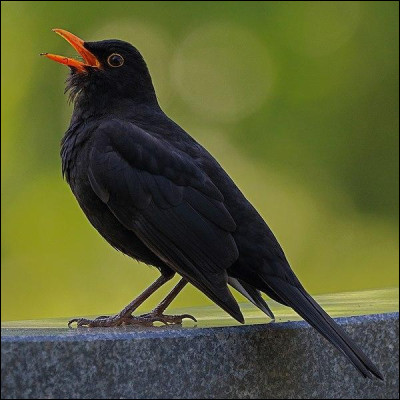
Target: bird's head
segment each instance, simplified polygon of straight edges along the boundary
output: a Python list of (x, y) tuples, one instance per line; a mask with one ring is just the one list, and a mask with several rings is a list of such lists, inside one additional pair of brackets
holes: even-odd
[(68, 41), (79, 54), (82, 60), (46, 53), (40, 54), (59, 63), (69, 66), (71, 71), (67, 83), (67, 88), (73, 101), (108, 106), (117, 100), (120, 102), (124, 100), (142, 103), (157, 104), (155, 92), (147, 66), (139, 51), (129, 43), (119, 40), (107, 40), (92, 42), (86, 42), (66, 30), (60, 29), (52, 30)]

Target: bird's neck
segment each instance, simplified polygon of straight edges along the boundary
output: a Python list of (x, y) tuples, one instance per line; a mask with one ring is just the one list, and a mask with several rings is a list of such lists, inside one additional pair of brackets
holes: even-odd
[(70, 98), (74, 104), (74, 119), (85, 120), (92, 117), (99, 118), (112, 114), (121, 114), (129, 112), (136, 109), (151, 108), (158, 111), (160, 109), (152, 82), (150, 77), (147, 79), (133, 81), (125, 87), (123, 85), (113, 82), (107, 82), (103, 81), (99, 84), (95, 79), (79, 81), (80, 76), (72, 76), (67, 82), (67, 90), (70, 94)]
[(73, 121), (82, 120), (84, 121), (93, 118), (101, 118), (113, 115), (114, 116), (119, 116), (123, 117), (128, 114), (131, 115), (137, 113), (141, 114), (143, 110), (147, 109), (156, 111), (160, 111), (160, 107), (158, 103), (155, 94), (154, 97), (142, 98), (133, 98), (131, 97), (121, 98), (117, 96), (98, 96), (92, 98), (88, 96), (77, 97), (74, 102)]
[(111, 117), (125, 119), (128, 117), (134, 117), (136, 114), (140, 116), (147, 110), (151, 111), (153, 110), (159, 112), (160, 108), (157, 102), (151, 102), (147, 101), (143, 102), (139, 102), (128, 98), (124, 99), (118, 98), (109, 98), (105, 99), (99, 99), (95, 102), (91, 101), (76, 101), (74, 104), (74, 108), (71, 123), (82, 122), (94, 119), (101, 119)]

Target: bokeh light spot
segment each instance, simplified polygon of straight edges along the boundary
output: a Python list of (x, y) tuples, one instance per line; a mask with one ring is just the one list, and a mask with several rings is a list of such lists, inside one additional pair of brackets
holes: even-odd
[(239, 26), (225, 23), (214, 23), (200, 27), (193, 31), (183, 42), (176, 52), (172, 65), (172, 77), (178, 91), (184, 101), (196, 112), (208, 119), (228, 122), (237, 121), (255, 112), (270, 94), (273, 81), (273, 74), (270, 57), (264, 43), (257, 38), (254, 34)]

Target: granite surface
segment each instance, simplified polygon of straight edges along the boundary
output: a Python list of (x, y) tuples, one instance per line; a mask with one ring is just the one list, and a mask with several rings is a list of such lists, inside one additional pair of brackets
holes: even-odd
[(291, 322), (204, 328), (152, 328), (80, 329), (68, 330), (60, 327), (28, 328), (22, 324), (2, 328), (1, 365), (1, 398), (254, 398), (398, 398), (399, 363), (398, 313), (372, 315), (341, 318), (337, 320), (375, 362), (385, 377), (385, 382), (363, 379), (347, 360), (304, 322)]

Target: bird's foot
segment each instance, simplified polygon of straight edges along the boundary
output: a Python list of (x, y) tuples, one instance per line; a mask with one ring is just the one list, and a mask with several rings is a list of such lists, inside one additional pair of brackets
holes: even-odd
[(188, 314), (178, 315), (165, 315), (156, 311), (138, 316), (129, 315), (125, 316), (118, 315), (112, 316), (101, 316), (94, 319), (78, 318), (73, 319), (68, 322), (69, 328), (74, 323), (76, 323), (78, 328), (81, 327), (103, 327), (130, 326), (134, 325), (139, 326), (146, 326), (150, 327), (154, 325), (155, 322), (160, 322), (166, 325), (181, 325), (184, 318), (185, 319), (191, 319), (196, 322), (198, 321), (192, 316)]
[(181, 325), (183, 320), (186, 319), (190, 319), (194, 321), (195, 322), (197, 322), (196, 318), (189, 314), (175, 315), (167, 315), (160, 313), (155, 310), (151, 312), (150, 313), (144, 314), (137, 318), (141, 318), (147, 321), (152, 325), (156, 322), (160, 322), (166, 325)]
[(120, 326), (125, 324), (129, 321), (131, 325), (132, 323), (131, 319), (136, 318), (131, 316), (125, 316), (116, 315), (112, 316), (100, 316), (94, 319), (78, 318), (71, 319), (68, 323), (68, 327), (71, 327), (72, 323), (76, 323), (78, 328), (81, 327), (111, 327)]

